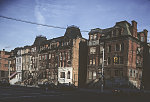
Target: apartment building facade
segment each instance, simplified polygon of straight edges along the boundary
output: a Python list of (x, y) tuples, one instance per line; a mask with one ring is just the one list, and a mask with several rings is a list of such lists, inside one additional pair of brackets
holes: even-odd
[(8, 58), (10, 56), (10, 52), (6, 51), (5, 50), (4, 48), (1, 52), (0, 50), (0, 80), (4, 79), (8, 80), (8, 69), (9, 65)]
[[(40, 47), (39, 62), (40, 66), (39, 67), (39, 71), (41, 71), (41, 79), (46, 79), (56, 84), (60, 83), (69, 84), (73, 84), (76, 86), (80, 85), (79, 84), (79, 71), (80, 67), (79, 62), (79, 53), (80, 43), (86, 43), (86, 39), (82, 38), (79, 27), (71, 26), (67, 28), (65, 33), (64, 36), (63, 36), (56, 38), (51, 39), (46, 41), (42, 43)], [(85, 64), (87, 63), (83, 63), (81, 64)], [(86, 69), (85, 67), (84, 69)]]
[(104, 73), (105, 85), (113, 87), (114, 86), (130, 85), (139, 88), (142, 86), (142, 80), (143, 64), (143, 60), (144, 52), (143, 54), (144, 44), (147, 44), (147, 30), (143, 30), (142, 32), (137, 32), (137, 23), (136, 21), (132, 21), (132, 25), (126, 21), (120, 21), (122, 22), (117, 22), (115, 26), (110, 28), (105, 29), (101, 29), (97, 28), (98, 29), (93, 29), (89, 32), (88, 51), (88, 57), (87, 78), (87, 83), (89, 83), (95, 80), (95, 82), (100, 81), (101, 79), (102, 67), (103, 58), (102, 60), (103, 55), (102, 51), (104, 47)]

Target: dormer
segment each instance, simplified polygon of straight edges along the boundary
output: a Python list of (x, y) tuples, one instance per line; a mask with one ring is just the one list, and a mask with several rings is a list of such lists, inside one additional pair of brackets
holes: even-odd
[(89, 33), (89, 40), (99, 40), (101, 38), (102, 34), (102, 29), (98, 28), (94, 28), (96, 29), (91, 29), (91, 31)]

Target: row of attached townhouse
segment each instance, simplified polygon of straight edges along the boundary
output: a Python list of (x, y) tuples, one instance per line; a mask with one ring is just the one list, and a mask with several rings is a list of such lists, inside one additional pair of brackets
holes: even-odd
[[(148, 80), (144, 81), (148, 76), (148, 74), (144, 75), (143, 73), (144, 71), (150, 69), (146, 66), (149, 66), (148, 61), (148, 57), (150, 52), (148, 51), (150, 47), (147, 43), (147, 34), (148, 32), (145, 28), (142, 32), (137, 32), (137, 22), (132, 20), (132, 24), (126, 21), (122, 21), (116, 23), (113, 27), (105, 29), (96, 28), (91, 30), (89, 33), (89, 39), (87, 40), (84, 38), (82, 36), (79, 28), (75, 26), (69, 26), (66, 30), (64, 36), (59, 37), (47, 40), (47, 38), (43, 36), (37, 36), (32, 46), (25, 46), (21, 48), (17, 48), (11, 51), (10, 62), (10, 71), (11, 69), (10, 82), (13, 84), (18, 82), (26, 84), (37, 84), (41, 82), (48, 81), (57, 85), (58, 83), (73, 84), (76, 86), (83, 87), (87, 85), (99, 86), (101, 82), (102, 74), (101, 76), (102, 70), (102, 64), (104, 64), (104, 85), (109, 87), (120, 86), (134, 86), (140, 89)], [(103, 59), (103, 48), (104, 50), (104, 62)]]
[[(75, 86), (84, 85), (85, 85), (86, 80), (86, 76), (83, 76), (82, 75), (82, 73), (86, 73), (86, 68), (87, 62), (86, 58), (87, 56), (85, 52), (87, 51), (87, 39), (83, 38), (78, 27), (74, 26), (69, 26), (66, 30), (64, 36), (47, 40), (47, 38), (43, 36), (37, 36), (32, 46), (26, 46), (18, 48), (15, 49), (11, 51), (12, 55), (10, 56), (11, 60), (10, 69), (11, 73), (10, 78), (11, 76), (10, 83), (13, 84), (17, 83), (20, 84), (37, 84), (41, 82), (47, 81), (51, 82), (55, 84), (61, 83), (70, 84), (74, 84)], [(80, 74), (82, 76), (83, 77), (79, 78)], [(84, 59), (85, 57), (85, 60), (78, 60), (80, 59)]]

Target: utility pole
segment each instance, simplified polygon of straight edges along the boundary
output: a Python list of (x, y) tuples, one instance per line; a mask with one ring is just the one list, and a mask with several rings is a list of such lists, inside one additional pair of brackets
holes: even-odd
[(102, 80), (101, 89), (102, 94), (103, 92), (104, 80), (104, 46), (103, 49), (103, 56), (102, 69), (102, 75), (101, 82)]
[(10, 60), (8, 60), (8, 64), (9, 76), (9, 84), (10, 82), (10, 63), (11, 65)]

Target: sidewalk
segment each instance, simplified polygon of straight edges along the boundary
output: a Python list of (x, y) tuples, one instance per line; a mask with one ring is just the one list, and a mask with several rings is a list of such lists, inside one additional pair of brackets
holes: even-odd
[[(85, 92), (98, 93), (96, 94), (101, 93), (102, 93), (101, 90), (102, 89), (95, 89), (83, 88), (79, 88), (79, 91)], [(107, 89), (105, 89), (104, 88), (103, 93), (108, 93), (106, 94), (111, 93), (112, 93), (112, 91)]]

